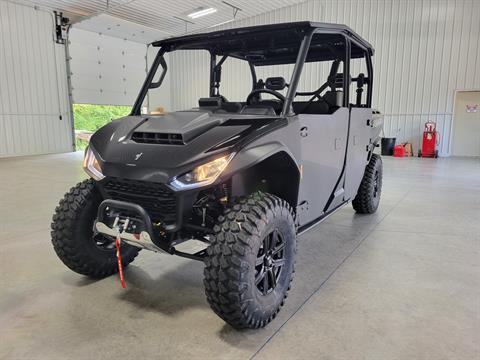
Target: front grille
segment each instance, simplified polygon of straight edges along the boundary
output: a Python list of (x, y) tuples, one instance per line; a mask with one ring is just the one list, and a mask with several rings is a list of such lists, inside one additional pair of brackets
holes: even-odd
[(102, 185), (109, 198), (122, 201), (129, 202), (142, 206), (147, 212), (154, 222), (159, 221), (169, 223), (175, 222), (176, 212), (176, 200), (174, 192), (165, 185), (161, 184), (148, 182), (114, 178), (108, 178)]
[(158, 144), (183, 145), (185, 144), (181, 134), (156, 133), (144, 132), (134, 132), (132, 135), (132, 140), (137, 143)]

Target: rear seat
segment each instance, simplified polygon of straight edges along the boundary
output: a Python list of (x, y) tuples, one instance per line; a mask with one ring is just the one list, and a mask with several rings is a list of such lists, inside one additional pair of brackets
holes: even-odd
[(297, 114), (301, 113), (306, 114), (331, 114), (337, 109), (342, 106), (343, 91), (327, 91), (321, 100), (317, 100), (313, 102), (304, 110), (303, 110), (308, 102), (306, 101), (301, 101), (293, 102), (292, 105), (294, 112)]

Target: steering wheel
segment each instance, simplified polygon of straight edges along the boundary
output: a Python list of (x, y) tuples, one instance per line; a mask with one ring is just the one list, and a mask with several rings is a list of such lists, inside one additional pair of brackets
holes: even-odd
[(246, 105), (251, 105), (253, 100), (258, 94), (265, 93), (272, 95), (279, 99), (281, 101), (282, 105), (285, 103), (286, 99), (282, 94), (277, 91), (268, 89), (254, 89), (248, 96), (246, 100)]

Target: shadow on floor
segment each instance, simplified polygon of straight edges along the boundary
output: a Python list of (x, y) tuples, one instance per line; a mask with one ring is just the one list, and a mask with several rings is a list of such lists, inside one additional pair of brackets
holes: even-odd
[(127, 289), (118, 295), (118, 299), (125, 301), (138, 308), (144, 310), (145, 309), (170, 315), (185, 311), (187, 309), (196, 307), (209, 309), (205, 298), (203, 284), (203, 264), (192, 261), (183, 263), (173, 269), (167, 271), (163, 271), (159, 277), (152, 277), (148, 272), (137, 266), (131, 264), (126, 272)]
[(77, 276), (77, 274), (73, 273), (70, 271), (65, 271), (62, 277), (62, 282), (66, 285), (74, 287), (86, 287), (97, 283), (103, 279), (99, 278), (101, 279), (90, 278), (86, 276)]

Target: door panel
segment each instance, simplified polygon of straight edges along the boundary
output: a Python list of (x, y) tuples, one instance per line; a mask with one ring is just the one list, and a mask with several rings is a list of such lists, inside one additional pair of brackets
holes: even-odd
[(352, 199), (355, 197), (364, 173), (368, 158), (368, 152), (367, 147), (371, 142), (373, 133), (372, 110), (367, 108), (351, 108), (350, 119), (350, 132), (348, 144), (348, 148), (345, 181), (345, 200)]
[(332, 193), (342, 171), (344, 161), (348, 128), (348, 119), (349, 113), (347, 108), (340, 108), (332, 115), (311, 115), (303, 114), (299, 115), (300, 129), (302, 176), (299, 193), (299, 223), (303, 225), (323, 215), (323, 211)]
[(480, 156), (480, 109), (475, 111), (467, 112), (467, 105), (476, 105), (480, 108), (480, 91), (458, 91), (456, 94), (453, 125), (454, 123), (453, 140), (453, 155), (458, 156), (465, 156), (476, 157)]

